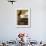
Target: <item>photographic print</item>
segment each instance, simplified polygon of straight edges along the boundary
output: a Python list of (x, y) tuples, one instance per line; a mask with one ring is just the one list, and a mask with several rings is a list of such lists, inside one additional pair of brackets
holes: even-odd
[(16, 22), (17, 27), (29, 27), (30, 25), (30, 8), (19, 8), (17, 9), (16, 10), (16, 17), (17, 15), (16, 19), (18, 20), (16, 20), (17, 24)]

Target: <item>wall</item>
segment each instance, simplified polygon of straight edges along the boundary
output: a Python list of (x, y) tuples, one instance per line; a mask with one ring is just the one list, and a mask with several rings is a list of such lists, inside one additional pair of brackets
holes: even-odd
[[(38, 41), (42, 40), (46, 40), (45, 34), (46, 36), (46, 30), (45, 32), (46, 28), (46, 20), (45, 22), (46, 18), (46, 12), (45, 14), (46, 11), (44, 5), (45, 7), (45, 2), (44, 4), (45, 0), (44, 1), (43, 3), (43, 0), (17, 0), (17, 2), (12, 5), (9, 1), (8, 3), (7, 0), (0, 0), (0, 40), (12, 40), (10, 39), (15, 40), (19, 32), (24, 32), (28, 33), (33, 40), (37, 40)], [(16, 28), (16, 14), (15, 16), (16, 12), (16, 10), (15, 12), (16, 8), (31, 8), (31, 20), (32, 24), (31, 22), (31, 28)]]

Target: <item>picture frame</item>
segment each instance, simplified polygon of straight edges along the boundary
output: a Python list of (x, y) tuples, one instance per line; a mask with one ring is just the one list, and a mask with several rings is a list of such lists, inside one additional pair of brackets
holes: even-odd
[(21, 28), (19, 27), (24, 28), (31, 27), (31, 9), (29, 8), (16, 8), (16, 27), (18, 27)]

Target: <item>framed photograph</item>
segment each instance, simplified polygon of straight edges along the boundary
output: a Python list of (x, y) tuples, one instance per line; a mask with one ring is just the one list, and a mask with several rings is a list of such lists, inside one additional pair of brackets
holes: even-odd
[(16, 11), (16, 27), (30, 27), (31, 26), (31, 22), (30, 21), (31, 15), (30, 10), (32, 9), (28, 8), (17, 8)]

